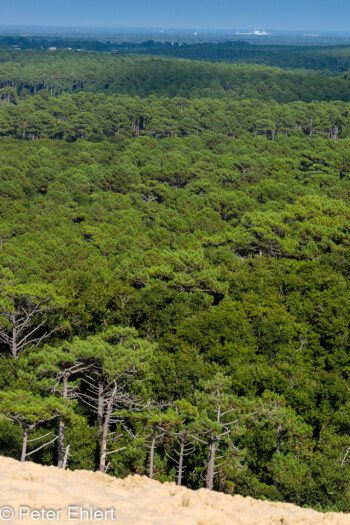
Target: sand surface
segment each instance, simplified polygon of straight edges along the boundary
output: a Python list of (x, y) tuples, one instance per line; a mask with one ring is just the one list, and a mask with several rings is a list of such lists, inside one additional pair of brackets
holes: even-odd
[(21, 463), (9, 458), (0, 457), (0, 523), (20, 524), (51, 523), (88, 525), (98, 523), (122, 525), (223, 525), (233, 524), (242, 525), (295, 525), (299, 524), (318, 525), (350, 525), (350, 515), (334, 513), (322, 514), (312, 510), (300, 508), (291, 504), (263, 502), (248, 498), (227, 495), (202, 489), (194, 491), (168, 483), (163, 484), (140, 476), (130, 476), (123, 481), (98, 472), (80, 471), (63, 471), (53, 467), (45, 467), (29, 462)]

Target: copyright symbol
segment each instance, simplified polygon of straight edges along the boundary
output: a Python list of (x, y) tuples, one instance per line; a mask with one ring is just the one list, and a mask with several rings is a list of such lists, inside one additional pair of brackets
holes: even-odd
[(4, 521), (8, 521), (12, 519), (14, 516), (14, 511), (12, 507), (8, 506), (4, 506), (0, 508), (0, 520)]

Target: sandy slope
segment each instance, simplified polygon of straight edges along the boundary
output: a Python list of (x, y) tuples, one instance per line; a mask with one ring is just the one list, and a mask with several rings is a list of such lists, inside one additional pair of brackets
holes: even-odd
[[(15, 516), (6, 521), (12, 524), (57, 523), (66, 524), (70, 523), (83, 524), (98, 523), (124, 525), (226, 525), (230, 524), (245, 525), (294, 525), (298, 524), (327, 525), (350, 525), (350, 515), (330, 513), (324, 515), (308, 509), (301, 509), (290, 504), (274, 503), (267, 503), (239, 496), (231, 496), (204, 490), (193, 491), (167, 483), (163, 484), (138, 476), (131, 476), (124, 480), (119, 480), (103, 474), (84, 471), (61, 471), (54, 467), (45, 467), (28, 462), (23, 464), (11, 459), (0, 457), (0, 506), (9, 506), (13, 508)], [(5, 523), (4, 518), (9, 517), (10, 509), (0, 509), (0, 523)], [(37, 510), (30, 518), (26, 515), (33, 510)], [(95, 511), (98, 519), (92, 519)], [(84, 508), (85, 512), (81, 512), (79, 507)], [(44, 505), (46, 511), (41, 510)]]

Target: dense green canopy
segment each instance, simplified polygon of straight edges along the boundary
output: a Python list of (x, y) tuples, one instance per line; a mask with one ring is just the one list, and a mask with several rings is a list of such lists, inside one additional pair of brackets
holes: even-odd
[[(8, 51), (0, 65), (0, 281), (0, 453), (50, 463), (67, 461), (70, 468), (98, 468), (122, 477), (133, 471), (163, 480), (176, 480), (196, 489), (201, 486), (257, 497), (288, 501), (317, 508), (350, 511), (349, 275), (350, 235), (350, 91), (347, 73), (340, 77), (288, 72), (271, 68), (107, 55), (30, 52), (14, 56)], [(39, 442), (36, 453), (30, 440)]]

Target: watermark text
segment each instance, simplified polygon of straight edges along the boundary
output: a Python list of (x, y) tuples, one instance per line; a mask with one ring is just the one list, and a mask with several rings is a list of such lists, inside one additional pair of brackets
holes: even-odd
[(26, 505), (20, 506), (16, 509), (7, 505), (0, 508), (0, 522), (9, 521), (16, 517), (19, 521), (59, 521), (63, 520), (71, 522), (77, 522), (108, 521), (116, 521), (116, 509), (113, 507), (106, 509), (95, 508), (92, 506), (82, 506), (72, 505), (62, 509), (55, 509), (42, 507), (38, 508), (32, 508)]

